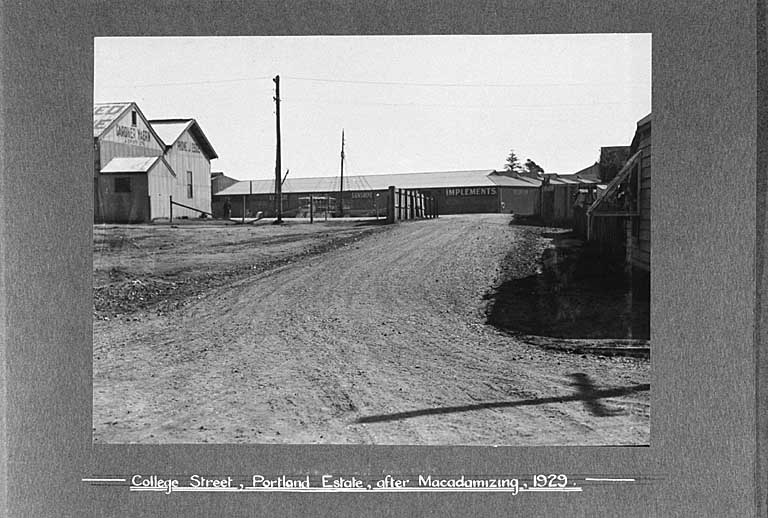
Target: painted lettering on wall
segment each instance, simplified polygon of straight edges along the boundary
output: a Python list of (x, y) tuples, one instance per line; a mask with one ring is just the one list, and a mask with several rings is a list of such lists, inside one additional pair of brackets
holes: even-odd
[(189, 142), (181, 140), (176, 142), (176, 147), (179, 151), (195, 153), (200, 153), (198, 146), (193, 142), (189, 141)]
[(352, 198), (355, 199), (368, 199), (372, 198), (372, 192), (368, 191), (359, 192), (357, 191), (353, 191), (352, 194)]
[(102, 131), (108, 127), (115, 119), (129, 104), (123, 103), (119, 103), (115, 104), (107, 104), (94, 106), (93, 117), (94, 115), (94, 130), (98, 132)]
[(138, 140), (144, 142), (148, 142), (150, 139), (150, 132), (145, 129), (140, 129), (134, 126), (130, 126), (116, 125), (116, 136), (121, 137), (128, 140)]
[(446, 188), (446, 196), (492, 196), (497, 194), (496, 187), (478, 187), (474, 188)]
[(100, 105), (94, 107), (94, 115), (116, 115), (120, 113), (126, 106), (126, 104), (113, 104), (109, 105)]

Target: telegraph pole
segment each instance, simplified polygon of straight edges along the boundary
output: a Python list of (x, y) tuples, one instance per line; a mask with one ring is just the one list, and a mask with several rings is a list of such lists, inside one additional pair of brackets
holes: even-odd
[(274, 223), (282, 223), (282, 192), (281, 169), (281, 142), (280, 119), (280, 78), (277, 74), (273, 80), (275, 84), (275, 96), (274, 98), (276, 106), (276, 154), (275, 177), (275, 210), (277, 219)]
[(340, 187), (339, 192), (338, 213), (340, 217), (343, 216), (343, 191), (344, 169), (344, 158), (345, 160), (344, 147), (345, 141), (344, 134), (344, 130), (342, 130), (341, 160), (341, 166)]

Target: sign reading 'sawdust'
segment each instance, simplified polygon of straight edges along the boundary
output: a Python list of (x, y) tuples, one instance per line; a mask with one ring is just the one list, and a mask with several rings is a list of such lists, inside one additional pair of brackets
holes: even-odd
[(450, 197), (453, 196), (459, 197), (460, 196), (491, 196), (496, 195), (497, 192), (496, 187), (477, 187), (475, 188), (446, 188), (446, 196)]

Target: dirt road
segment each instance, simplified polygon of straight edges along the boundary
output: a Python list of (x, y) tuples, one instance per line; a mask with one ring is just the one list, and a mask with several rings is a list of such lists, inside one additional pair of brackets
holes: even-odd
[[(649, 443), (650, 365), (646, 359), (560, 353), (521, 343), (486, 323), (487, 297), (500, 280), (503, 258), (515, 247), (527, 243), (527, 255), (538, 254), (546, 243), (532, 228), (512, 226), (505, 215), (467, 215), (398, 224), (321, 255), (309, 256), (199, 293), (191, 302), (172, 311), (145, 315), (140, 320), (94, 320), (94, 439), (99, 442), (282, 443), (536, 445), (643, 444)], [(538, 245), (530, 248), (532, 231)], [(535, 269), (535, 256), (526, 268)]]

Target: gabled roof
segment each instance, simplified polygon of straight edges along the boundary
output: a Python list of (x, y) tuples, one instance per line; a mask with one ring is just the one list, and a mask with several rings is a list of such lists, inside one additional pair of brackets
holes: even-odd
[(93, 115), (93, 120), (94, 130), (93, 136), (98, 137), (111, 128), (115, 121), (121, 117), (130, 106), (137, 106), (133, 102), (119, 102), (117, 103), (98, 103), (94, 104)]
[(100, 173), (147, 173), (158, 161), (162, 160), (162, 156), (151, 156), (149, 157), (116, 157), (111, 160), (101, 169)]
[(114, 103), (94, 103), (94, 138), (98, 138), (110, 130), (115, 123), (119, 120), (126, 111), (130, 109), (135, 110), (138, 114), (146, 123), (148, 129), (159, 144), (163, 142), (149, 123), (137, 104), (133, 102), (118, 102)]
[(167, 148), (172, 147), (185, 131), (189, 131), (208, 160), (219, 158), (215, 151), (195, 119), (187, 118), (189, 119), (155, 119), (148, 121)]
[(573, 176), (579, 178), (583, 180), (593, 180), (599, 182), (599, 162), (595, 162), (595, 163), (585, 168), (573, 173)]

